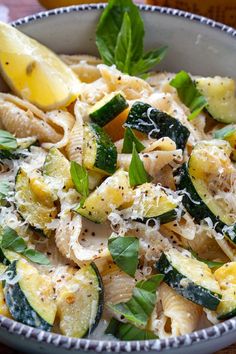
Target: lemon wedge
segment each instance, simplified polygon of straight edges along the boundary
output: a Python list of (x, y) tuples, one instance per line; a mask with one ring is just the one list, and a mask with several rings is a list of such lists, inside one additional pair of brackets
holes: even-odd
[(11, 26), (0, 22), (0, 71), (3, 77), (12, 90), (18, 95), (33, 103), (43, 110), (49, 110), (67, 106), (76, 99), (80, 90), (80, 83), (78, 79), (71, 69), (60, 60), (59, 57), (50, 50), (35, 40), (25, 35)]

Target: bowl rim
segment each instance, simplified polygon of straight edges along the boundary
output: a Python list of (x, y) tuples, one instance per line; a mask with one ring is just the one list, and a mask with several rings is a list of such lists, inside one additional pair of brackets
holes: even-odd
[[(0, 315), (0, 328), (4, 329), (10, 333), (39, 342), (50, 344), (56, 347), (61, 347), (66, 349), (102, 352), (102, 351), (117, 352), (129, 352), (152, 351), (161, 352), (165, 350), (191, 346), (192, 344), (216, 339), (232, 332), (236, 331), (236, 317), (203, 329), (184, 335), (162, 339), (137, 341), (118, 341), (110, 340), (106, 341), (81, 338), (72, 338), (59, 334), (48, 332), (28, 326)], [(162, 15), (166, 15), (174, 17), (180, 17), (186, 21), (193, 21), (222, 32), (229, 36), (236, 37), (236, 29), (205, 17), (188, 12), (172, 8), (139, 4), (140, 10), (146, 12), (156, 12)], [(97, 4), (85, 4), (59, 8), (47, 11), (43, 11), (35, 14), (18, 19), (10, 24), (17, 27), (33, 22), (39, 21), (51, 16), (55, 16), (67, 14), (74, 12), (97, 10), (101, 10), (105, 8), (106, 4), (101, 3)]]

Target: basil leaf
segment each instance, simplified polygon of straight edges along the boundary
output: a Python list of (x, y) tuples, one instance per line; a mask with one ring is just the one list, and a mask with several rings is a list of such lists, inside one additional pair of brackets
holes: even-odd
[(218, 268), (224, 265), (226, 263), (222, 262), (218, 262), (212, 261), (199, 257), (197, 253), (191, 250), (191, 252), (194, 258), (198, 259), (197, 260), (202, 262), (206, 264), (210, 269), (214, 268)]
[(221, 129), (214, 132), (214, 138), (219, 139), (225, 139), (235, 133), (236, 133), (236, 126), (234, 125), (228, 125)]
[(4, 180), (0, 182), (0, 200), (4, 199), (7, 195), (9, 191), (9, 183), (5, 180)]
[(135, 325), (140, 326), (145, 326), (154, 308), (156, 301), (156, 290), (159, 285), (165, 276), (161, 274), (158, 274), (151, 277), (147, 280), (142, 281), (137, 283), (133, 291), (132, 297), (129, 301), (125, 303), (121, 303), (114, 305), (109, 305), (110, 308), (117, 313), (124, 316), (128, 321)]
[(26, 249), (23, 253), (23, 255), (29, 259), (31, 261), (38, 264), (45, 265), (49, 265), (50, 263), (49, 258), (48, 260), (47, 256), (42, 253), (37, 251), (38, 250), (30, 249)]
[(123, 144), (122, 153), (132, 153), (133, 145), (134, 142), (136, 150), (138, 152), (140, 152), (145, 149), (145, 147), (135, 135), (132, 130), (130, 127), (126, 128), (124, 135), (124, 140)]
[(147, 182), (150, 182), (151, 178), (150, 177), (146, 171), (144, 167), (144, 165), (138, 154), (138, 153), (135, 147), (135, 143), (133, 143), (132, 157), (131, 162), (129, 168), (129, 181), (131, 186), (134, 187), (138, 185), (141, 185)]
[(189, 108), (191, 113), (188, 118), (188, 120), (192, 120), (193, 119), (201, 112), (203, 108), (207, 106), (207, 102), (204, 96), (201, 95), (201, 94), (196, 87), (190, 76), (185, 71), (181, 71), (170, 81), (170, 85), (176, 88), (179, 97), (182, 102)]
[(156, 339), (158, 338), (153, 332), (145, 330), (140, 329), (132, 325), (127, 323), (123, 323), (113, 318), (112, 318), (105, 332), (106, 334), (110, 334), (121, 340), (141, 340)]
[(131, 61), (131, 47), (132, 43), (131, 34), (131, 24), (130, 19), (128, 13), (125, 13), (124, 15), (122, 24), (121, 29), (118, 35), (115, 50), (115, 61), (117, 69), (118, 69), (125, 73), (129, 73), (130, 69)]
[(2, 248), (6, 249), (19, 253), (23, 252), (27, 247), (26, 242), (22, 239), (24, 238), (19, 237), (15, 230), (9, 227), (5, 227), (7, 228), (4, 228), (2, 236), (1, 245)]
[(96, 44), (98, 48), (100, 54), (105, 64), (110, 65), (115, 64), (115, 51), (118, 35), (121, 29), (123, 21), (124, 14), (126, 13), (129, 15), (131, 28), (132, 37), (131, 50), (131, 57), (133, 62), (139, 60), (143, 53), (143, 48), (144, 26), (143, 21), (140, 15), (139, 10), (136, 5), (133, 4), (132, 0), (110, 0), (107, 6), (103, 12), (100, 19), (97, 27), (96, 36)]
[(139, 241), (136, 237), (130, 237), (127, 236), (123, 237), (111, 237), (108, 241), (108, 248), (114, 261), (118, 266), (121, 269), (126, 273), (133, 277), (136, 271), (138, 264)]
[(2, 130), (0, 130), (0, 150), (13, 150), (17, 148), (17, 141), (15, 137), (10, 133), (6, 131)]
[(80, 193), (84, 200), (89, 194), (89, 183), (88, 174), (85, 168), (76, 162), (75, 161), (71, 161), (70, 173), (71, 173), (72, 180), (75, 186), (76, 190)]
[(167, 51), (167, 46), (164, 46), (160, 48), (159, 49), (150, 51), (143, 55), (143, 57), (139, 59), (140, 60), (132, 64), (131, 70), (131, 74), (134, 75), (139, 75), (139, 76), (145, 73), (151, 69), (151, 68), (159, 63), (163, 60), (166, 55)]

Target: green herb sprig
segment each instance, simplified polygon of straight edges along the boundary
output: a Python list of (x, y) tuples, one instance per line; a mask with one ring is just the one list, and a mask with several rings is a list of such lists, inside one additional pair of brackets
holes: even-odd
[(125, 73), (132, 75), (141, 75), (145, 73), (158, 63), (165, 57), (167, 49), (166, 46), (144, 53), (143, 44), (145, 31), (144, 30), (144, 24), (138, 8), (131, 0), (110, 0), (102, 14), (97, 27), (96, 36), (96, 44), (100, 54), (105, 64), (110, 65), (115, 64), (118, 69)]

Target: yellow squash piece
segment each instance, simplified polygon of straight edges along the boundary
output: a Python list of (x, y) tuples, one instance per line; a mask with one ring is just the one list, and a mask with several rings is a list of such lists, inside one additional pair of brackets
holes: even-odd
[[(0, 281), (0, 315), (6, 316), (7, 317), (11, 317), (11, 316), (8, 309), (6, 305), (5, 298), (4, 294), (3, 289), (2, 281)], [(6, 266), (5, 266), (2, 264), (0, 264), (0, 274), (4, 273), (5, 269), (6, 271)]]
[(3, 77), (14, 92), (20, 96), (28, 100), (44, 110), (54, 109), (68, 105), (75, 100), (79, 93), (80, 87), (80, 83), (73, 71), (60, 60), (57, 55), (35, 40), (30, 38), (11, 26), (0, 22), (0, 70)]

